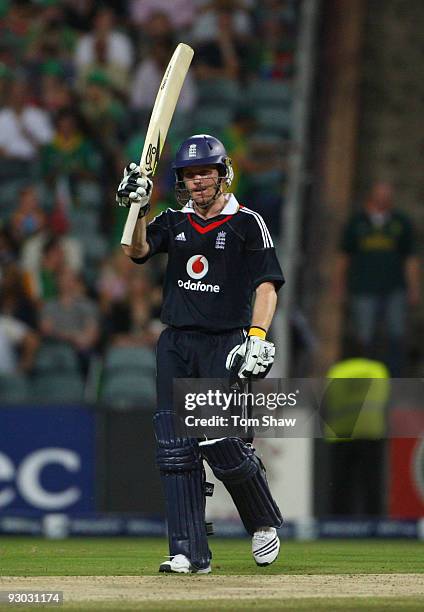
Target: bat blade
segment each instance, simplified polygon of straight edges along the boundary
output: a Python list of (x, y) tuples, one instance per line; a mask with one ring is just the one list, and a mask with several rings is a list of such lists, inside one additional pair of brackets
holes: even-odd
[[(184, 43), (180, 43), (175, 50), (163, 76), (155, 101), (150, 120), (140, 161), (141, 172), (150, 177), (154, 176), (165, 141), (178, 99), (194, 53), (193, 49)], [(140, 209), (140, 205), (132, 202), (128, 215), (120, 244), (131, 246), (132, 238)]]

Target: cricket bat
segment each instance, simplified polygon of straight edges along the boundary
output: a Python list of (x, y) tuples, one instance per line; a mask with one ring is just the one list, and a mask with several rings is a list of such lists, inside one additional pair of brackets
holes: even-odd
[[(194, 52), (192, 48), (186, 44), (180, 43), (175, 50), (167, 67), (160, 85), (152, 112), (140, 161), (140, 168), (142, 173), (150, 178), (154, 175), (165, 141), (185, 77), (188, 71)], [(129, 246), (132, 244), (132, 239), (140, 208), (140, 203), (132, 203), (129, 210), (122, 237), (121, 244)]]

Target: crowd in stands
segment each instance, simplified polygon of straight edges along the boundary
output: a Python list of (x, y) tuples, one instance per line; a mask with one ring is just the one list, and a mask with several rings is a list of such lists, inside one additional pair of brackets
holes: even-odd
[[(223, 140), (234, 163), (236, 178), (234, 188), (240, 201), (262, 213), (277, 237), (283, 199), (290, 134), (290, 108), (298, 7), (298, 0), (118, 0), (101, 3), (93, 0), (1, 0), (0, 9), (0, 394), (1, 399), (80, 399), (90, 380), (96, 397), (107, 386), (98, 363), (111, 364), (128, 372), (118, 350), (125, 348), (132, 359), (151, 364), (151, 352), (162, 326), (159, 321), (163, 262), (157, 259), (143, 267), (134, 265), (118, 247), (126, 214), (115, 205), (115, 190), (126, 163), (139, 158), (146, 127), (163, 72), (177, 43), (183, 40), (195, 48), (195, 59), (183, 89), (154, 185), (151, 216), (175, 203), (171, 160), (180, 141), (193, 133), (212, 133)], [(110, 384), (117, 396), (122, 397), (122, 386)]]

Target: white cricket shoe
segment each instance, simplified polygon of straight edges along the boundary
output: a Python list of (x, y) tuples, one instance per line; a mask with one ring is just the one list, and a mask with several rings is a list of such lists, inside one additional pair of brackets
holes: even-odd
[(258, 566), (267, 566), (274, 562), (278, 558), (280, 547), (280, 542), (275, 527), (263, 527), (254, 533), (252, 540), (252, 551), (255, 561)]
[(170, 558), (169, 560), (162, 563), (159, 568), (159, 572), (168, 573), (182, 573), (186, 574), (190, 573), (207, 574), (211, 572), (211, 568), (210, 564), (207, 568), (199, 569), (193, 567), (189, 559), (185, 555), (179, 554)]

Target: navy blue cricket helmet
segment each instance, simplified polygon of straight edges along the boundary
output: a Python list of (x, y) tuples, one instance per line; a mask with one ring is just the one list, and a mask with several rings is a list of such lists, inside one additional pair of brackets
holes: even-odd
[(190, 137), (181, 144), (176, 154), (173, 166), (176, 175), (175, 192), (177, 201), (181, 206), (186, 204), (190, 201), (191, 194), (183, 179), (182, 169), (191, 166), (205, 166), (216, 165), (220, 179), (217, 182), (214, 195), (202, 205), (197, 203), (198, 208), (208, 208), (213, 202), (222, 192), (222, 185), (230, 186), (234, 176), (231, 160), (228, 156), (224, 146), (217, 138), (206, 134), (198, 134)]
[(219, 174), (224, 178), (226, 186), (230, 186), (233, 176), (231, 161), (222, 142), (210, 135), (206, 134), (198, 134), (190, 137), (183, 142), (177, 151), (173, 165), (176, 175), (177, 180), (181, 180), (182, 176), (179, 170), (189, 166), (218, 165)]

